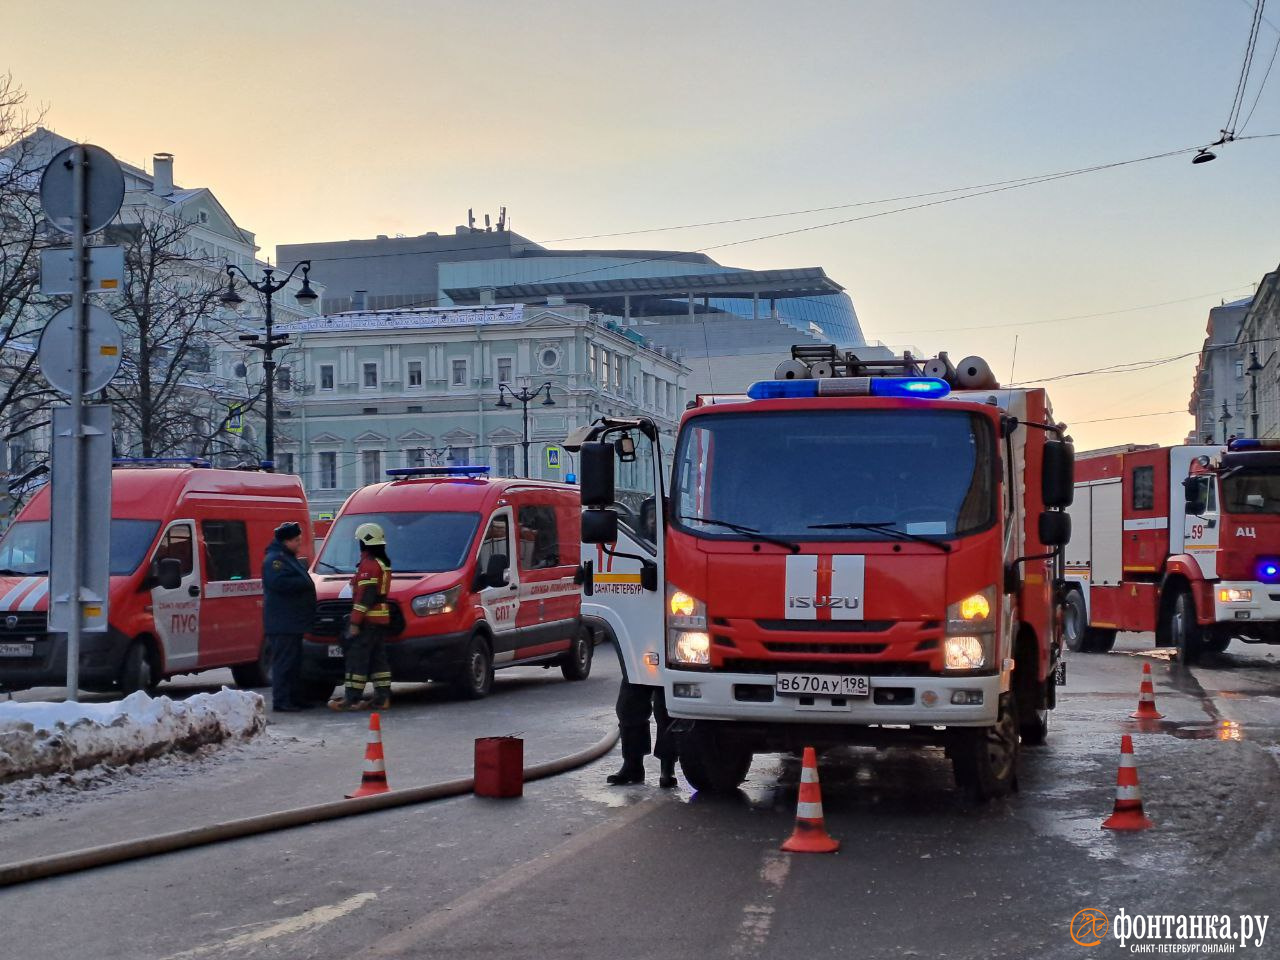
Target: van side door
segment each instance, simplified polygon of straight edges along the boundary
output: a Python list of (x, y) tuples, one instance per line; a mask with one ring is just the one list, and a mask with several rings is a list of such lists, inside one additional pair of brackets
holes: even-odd
[(263, 637), (261, 605), (263, 592), (259, 569), (255, 570), (249, 549), (247, 524), (244, 520), (204, 519), (200, 524), (205, 580), (203, 607), (201, 613), (200, 668), (233, 665), (256, 660), (261, 652)]
[[(519, 633), (516, 659), (540, 657), (568, 650), (578, 622), (579, 589), (573, 578), (575, 567), (572, 555), (566, 567), (563, 552), (561, 520), (551, 499), (530, 496), (521, 500), (515, 507), (520, 546), (518, 557), (521, 602), (517, 622)], [(573, 552), (577, 552), (576, 544), (569, 544)]]
[(151, 590), (153, 619), (156, 634), (163, 648), (166, 673), (180, 673), (198, 668), (202, 585), (200, 557), (196, 545), (194, 520), (172, 521), (162, 535), (152, 559), (153, 564), (165, 559), (179, 560), (182, 578), (178, 587), (168, 590), (156, 584)]
[(476, 578), (483, 577), (505, 563), (505, 571), (501, 582), (487, 582), (478, 588), (477, 595), (486, 620), (493, 634), (494, 658), (496, 663), (513, 660), (518, 641), (517, 618), (520, 606), (520, 585), (519, 568), (516, 562), (516, 548), (513, 513), (511, 507), (503, 507), (493, 512), (479, 546), (476, 563)]

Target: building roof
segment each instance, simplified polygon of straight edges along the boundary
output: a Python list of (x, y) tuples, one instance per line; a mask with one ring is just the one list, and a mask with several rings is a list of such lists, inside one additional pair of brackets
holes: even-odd
[(673, 295), (694, 294), (731, 296), (756, 293), (763, 297), (790, 297), (841, 293), (845, 289), (827, 276), (821, 267), (772, 270), (745, 270), (705, 274), (605, 279), (593, 281), (554, 281), (514, 284), (497, 287), (450, 288), (443, 291), (456, 303), (478, 302), (483, 295), (492, 295), (497, 301), (518, 301), (554, 296), (576, 297), (611, 296), (631, 294)]

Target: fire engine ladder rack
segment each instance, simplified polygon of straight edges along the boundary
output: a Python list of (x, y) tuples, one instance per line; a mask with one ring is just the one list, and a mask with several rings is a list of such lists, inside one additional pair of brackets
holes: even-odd
[(826, 375), (837, 377), (920, 376), (924, 374), (921, 362), (908, 351), (901, 357), (870, 360), (862, 360), (852, 351), (841, 352), (833, 344), (804, 344), (791, 346), (792, 358), (809, 366), (810, 370), (820, 370)]

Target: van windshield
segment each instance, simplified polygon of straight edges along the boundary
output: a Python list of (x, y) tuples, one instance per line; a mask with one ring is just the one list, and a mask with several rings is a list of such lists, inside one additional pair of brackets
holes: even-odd
[[(0, 571), (7, 571), (6, 575), (40, 576), (47, 575), (49, 567), (50, 520), (30, 520), (15, 522), (0, 540)], [(133, 573), (143, 561), (159, 529), (159, 521), (131, 519), (112, 519), (110, 529), (109, 571), (111, 576), (125, 576)]]
[(479, 514), (460, 512), (398, 512), (390, 513), (344, 514), (336, 519), (325, 541), (323, 551), (315, 565), (315, 572), (322, 574), (353, 574), (359, 561), (359, 547), (353, 536), (359, 524), (371, 522), (382, 526), (387, 542), (386, 548), (393, 570), (398, 572), (427, 573), (451, 571), (461, 568), (480, 521)]

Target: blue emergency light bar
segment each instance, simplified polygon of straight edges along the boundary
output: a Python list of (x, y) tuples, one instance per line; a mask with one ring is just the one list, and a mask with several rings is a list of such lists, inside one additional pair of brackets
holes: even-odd
[(754, 400), (777, 399), (790, 399), (839, 396), (912, 397), (926, 399), (938, 399), (950, 393), (950, 386), (943, 380), (934, 378), (867, 377), (805, 379), (758, 381), (747, 390), (747, 395)]
[(116, 458), (112, 460), (113, 466), (183, 466), (198, 468), (210, 468), (212, 465), (210, 461), (199, 458), (193, 458), (171, 457), (172, 458)]
[(418, 477), (474, 477), (487, 475), (491, 470), (490, 466), (466, 465), (464, 466), (442, 466), (395, 468), (386, 470), (386, 476), (398, 479)]

